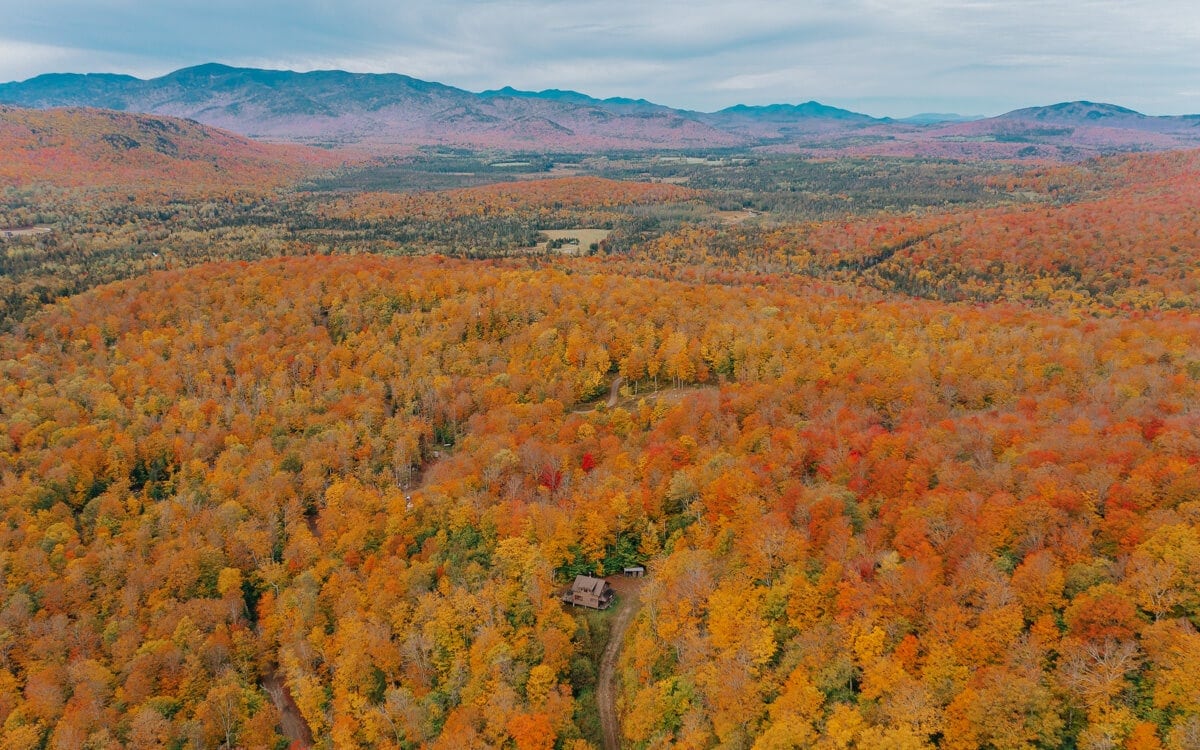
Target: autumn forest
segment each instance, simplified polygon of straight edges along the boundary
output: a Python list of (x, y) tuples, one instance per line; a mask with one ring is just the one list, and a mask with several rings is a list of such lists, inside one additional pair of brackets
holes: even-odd
[[(0, 419), (0, 748), (693, 748), (1197, 750), (1200, 738), (1200, 151), (1134, 152), (1076, 161), (811, 156), (769, 151), (595, 155), (486, 153), (434, 147), (391, 156), (259, 143), (183, 120), (86, 110), (0, 111)], [(627, 566), (645, 566), (647, 578), (620, 582), (616, 612), (565, 607), (560, 597), (578, 573), (619, 578)], [(605, 702), (616, 716), (616, 744), (605, 735)]]

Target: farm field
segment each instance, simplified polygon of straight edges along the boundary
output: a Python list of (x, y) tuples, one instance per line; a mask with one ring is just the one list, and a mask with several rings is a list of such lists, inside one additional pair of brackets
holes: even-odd
[[(872, 157), (825, 159), (762, 150), (590, 155), (436, 149), (383, 158), (260, 144), (179, 120), (91, 114), (12, 115), (8, 139), (23, 159), (0, 173), (0, 226), (49, 228), (4, 239), (0, 274), (0, 747), (761, 748), (1193, 748), (1200, 730), (1200, 238), (1200, 152), (1118, 154), (1070, 163)], [(635, 564), (651, 571), (614, 614), (565, 609), (557, 595), (579, 574), (614, 575)]]

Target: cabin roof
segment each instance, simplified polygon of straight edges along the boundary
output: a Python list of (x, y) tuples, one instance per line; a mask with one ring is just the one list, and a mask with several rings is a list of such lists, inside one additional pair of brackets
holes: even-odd
[(572, 590), (578, 592), (589, 592), (598, 596), (603, 593), (607, 582), (603, 579), (585, 575), (577, 575), (573, 584)]

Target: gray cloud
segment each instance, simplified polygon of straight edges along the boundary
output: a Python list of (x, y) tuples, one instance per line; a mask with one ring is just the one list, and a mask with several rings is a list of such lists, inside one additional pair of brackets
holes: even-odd
[(1110, 101), (1154, 113), (1200, 112), (1200, 55), (1200, 8), (1190, 0), (1156, 0), (1140, 3), (1093, 0), (745, 0), (736, 3), (707, 0), (280, 0), (39, 0), (0, 0), (0, 80), (14, 80), (49, 71), (112, 71), (147, 76), (206, 61), (302, 70), (334, 67), (373, 72), (394, 71), (477, 90), (512, 85), (523, 88), (574, 88), (593, 95), (642, 97), (674, 106), (709, 110), (740, 103), (817, 100), (877, 114), (904, 115), (926, 110), (992, 114), (1018, 107), (1081, 98)]

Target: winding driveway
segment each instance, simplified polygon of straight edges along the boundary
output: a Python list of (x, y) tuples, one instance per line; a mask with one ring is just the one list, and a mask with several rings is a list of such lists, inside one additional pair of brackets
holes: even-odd
[(619, 716), (616, 709), (616, 664), (627, 631), (639, 606), (639, 593), (642, 581), (638, 580), (625, 579), (617, 582), (618, 598), (616, 615), (613, 621), (607, 645), (601, 657), (597, 691), (597, 700), (605, 750), (618, 750), (621, 746), (621, 736)]

